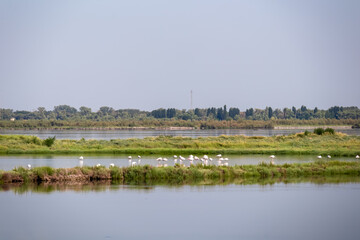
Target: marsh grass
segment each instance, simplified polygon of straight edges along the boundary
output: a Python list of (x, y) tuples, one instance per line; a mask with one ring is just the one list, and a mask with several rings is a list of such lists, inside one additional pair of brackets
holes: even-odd
[(322, 135), (307, 132), (283, 136), (261, 137), (231, 136), (205, 137), (194, 138), (165, 136), (149, 137), (142, 139), (114, 139), (109, 141), (103, 140), (56, 140), (50, 148), (38, 143), (38, 139), (32, 136), (10, 135), (0, 135), (0, 154), (106, 154), (134, 154), (147, 155), (160, 154), (164, 155), (213, 154), (273, 154), (278, 155), (291, 154), (295, 155), (310, 154), (329, 154), (335, 156), (354, 156), (360, 153), (360, 136), (350, 136), (339, 133), (332, 134), (327, 132)]
[(216, 183), (251, 181), (262, 181), (265, 179), (283, 179), (305, 177), (348, 176), (360, 177), (360, 162), (320, 161), (312, 163), (275, 165), (271, 164), (261, 163), (257, 165), (225, 166), (212, 166), (193, 165), (189, 167), (185, 167), (178, 165), (166, 167), (156, 167), (148, 165), (129, 167), (115, 167), (106, 168), (102, 166), (98, 167), (79, 167), (67, 169), (54, 169), (50, 167), (39, 167), (28, 170), (24, 168), (16, 168), (11, 171), (1, 171), (0, 174), (1, 183), (24, 182), (90, 182), (104, 180), (110, 180), (117, 183), (138, 185), (145, 184), (154, 184), (158, 183), (169, 184), (181, 184)]

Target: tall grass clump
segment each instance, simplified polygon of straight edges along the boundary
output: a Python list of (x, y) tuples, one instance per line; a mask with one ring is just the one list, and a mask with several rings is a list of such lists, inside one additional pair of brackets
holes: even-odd
[(326, 128), (324, 131), (324, 133), (327, 133), (333, 135), (335, 134), (335, 130), (332, 128)]
[(56, 137), (55, 136), (53, 137), (48, 137), (47, 139), (43, 140), (43, 144), (48, 147), (51, 147), (55, 142)]
[(315, 128), (314, 131), (315, 134), (319, 135), (323, 135), (325, 131), (324, 130), (323, 128)]

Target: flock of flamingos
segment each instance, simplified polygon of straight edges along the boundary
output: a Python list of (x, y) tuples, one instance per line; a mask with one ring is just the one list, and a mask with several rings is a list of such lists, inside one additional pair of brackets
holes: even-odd
[[(208, 166), (212, 161), (213, 163), (213, 158), (210, 157), (210, 158), (206, 155), (200, 158), (196, 156), (190, 154), (188, 158), (186, 158), (180, 155), (179, 156), (175, 155), (174, 155), (172, 161), (173, 159), (174, 165), (175, 164), (179, 163), (181, 166), (185, 166), (185, 162), (188, 161), (190, 166), (195, 164), (199, 164), (199, 163), (204, 166)], [(224, 158), (221, 154), (217, 154), (219, 155), (216, 155), (216, 162), (218, 166), (229, 166), (228, 161), (230, 160), (226, 157)], [(128, 158), (129, 166), (133, 166), (140, 165), (141, 163), (141, 157), (142, 156), (138, 155), (137, 160), (133, 160), (132, 156), (128, 156)], [(165, 167), (169, 165), (167, 165), (168, 159), (164, 157), (160, 157), (155, 160), (158, 162), (157, 166), (160, 167)], [(79, 166), (83, 168), (84, 162), (84, 157), (80, 155), (79, 160)], [(275, 160), (275, 155), (271, 155), (269, 156), (271, 165), (275, 165), (274, 158)], [(108, 166), (113, 168), (116, 164), (112, 163)], [(359, 160), (360, 156), (358, 154), (354, 157)], [(27, 166), (30, 170), (32, 166), (29, 163)], [(322, 156), (320, 155), (316, 157), (321, 160)], [(100, 167), (102, 165), (97, 163), (96, 167)], [(327, 154), (327, 158), (331, 159), (331, 156)]]
[[(210, 158), (206, 155), (200, 158), (196, 156), (190, 154), (188, 158), (186, 158), (180, 155), (179, 156), (175, 155), (174, 155), (172, 161), (173, 160), (174, 164), (175, 164), (179, 163), (181, 166), (185, 166), (185, 161), (188, 161), (190, 166), (191, 165), (197, 164), (199, 163), (204, 166), (208, 166), (212, 161), (213, 163), (213, 158), (210, 157)], [(221, 154), (217, 154), (219, 155), (216, 155), (216, 162), (218, 166), (228, 166), (229, 164), (228, 165), (229, 158), (225, 157), (225, 159)], [(141, 163), (141, 157), (142, 156), (138, 155), (137, 160), (133, 160), (132, 156), (128, 156), (128, 158), (129, 166), (133, 166), (140, 165)], [(160, 167), (165, 167), (169, 165), (167, 165), (168, 159), (164, 157), (160, 157), (155, 160), (158, 162), (157, 166)], [(269, 156), (271, 165), (275, 165), (274, 158), (275, 160), (275, 155), (271, 155)], [(83, 156), (79, 156), (79, 164), (82, 168), (83, 164)], [(112, 163), (108, 166), (113, 167), (116, 165)], [(316, 157), (321, 160), (322, 156), (320, 155)], [(359, 155), (356, 155), (355, 158), (358, 159), (360, 158)], [(332, 157), (329, 155), (326, 156), (330, 159)], [(101, 164), (96, 164), (97, 167), (101, 166)]]

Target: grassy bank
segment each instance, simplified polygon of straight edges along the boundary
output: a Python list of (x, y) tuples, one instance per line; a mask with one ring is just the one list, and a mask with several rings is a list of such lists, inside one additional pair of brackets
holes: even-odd
[(29, 170), (21, 167), (10, 171), (0, 171), (0, 184), (15, 183), (47, 183), (52, 182), (81, 183), (85, 183), (97, 181), (110, 181), (121, 184), (191, 184), (195, 183), (210, 184), (235, 181), (240, 182), (244, 181), (248, 183), (262, 181), (267, 179), (280, 178), (284, 181), (288, 178), (297, 178), (301, 177), (308, 178), (326, 176), (349, 176), (360, 177), (360, 162), (320, 161), (314, 163), (273, 165), (271, 164), (262, 163), (258, 165), (248, 165), (225, 167), (227, 166), (204, 166), (198, 165), (189, 167), (185, 167), (178, 165), (167, 167), (154, 167), (149, 165), (130, 167), (114, 167), (106, 168), (102, 166), (98, 167), (77, 167), (69, 169), (56, 169), (49, 167), (39, 167)]
[(354, 156), (360, 153), (360, 136), (349, 136), (341, 133), (318, 135), (310, 133), (301, 133), (286, 136), (259, 137), (233, 136), (205, 137), (196, 138), (163, 136), (140, 139), (93, 140), (55, 140), (54, 144), (49, 147), (44, 144), (45, 141), (33, 136), (9, 135), (0, 135), (0, 154), (108, 154), (135, 154), (146, 155), (157, 154), (168, 155), (173, 154), (185, 156), (191, 154), (276, 154), (329, 154), (335, 156)]

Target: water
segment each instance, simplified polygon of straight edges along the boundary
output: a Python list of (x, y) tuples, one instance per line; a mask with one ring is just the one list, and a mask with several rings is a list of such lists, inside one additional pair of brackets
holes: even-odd
[[(70, 156), (24, 155), (4, 155), (0, 157), (0, 170), (11, 170), (16, 167), (21, 166), (26, 167), (29, 163), (32, 167), (49, 166), (55, 168), (70, 168), (79, 166), (79, 161), (78, 156)], [(85, 157), (83, 161), (84, 166), (93, 166), (100, 164), (109, 167), (110, 163), (113, 163), (117, 166), (129, 166), (132, 162), (136, 162), (138, 164), (143, 165), (147, 164), (155, 166), (162, 165), (173, 166), (175, 163), (172, 156), (163, 156), (169, 159), (167, 162), (158, 162), (156, 156), (143, 156), (139, 164), (137, 156), (132, 156), (133, 158), (131, 162), (128, 161), (128, 155), (90, 155)], [(239, 155), (235, 156), (231, 155), (232, 156), (224, 156), (230, 158), (227, 162), (229, 166), (238, 165), (258, 164), (261, 162), (270, 162), (269, 155)], [(282, 155), (276, 157), (274, 160), (275, 164), (294, 163), (299, 163), (312, 162), (317, 160), (316, 156), (308, 156), (310, 155), (300, 156)], [(332, 157), (331, 160), (348, 161), (360, 161), (352, 157)], [(209, 165), (219, 165), (216, 156), (208, 156), (214, 158), (213, 161), (208, 162)], [(189, 167), (190, 162), (187, 160), (182, 163)], [(201, 163), (201, 161), (195, 161), (192, 163), (196, 164)], [(330, 159), (322, 158), (326, 161)], [(178, 159), (177, 163), (180, 163)]]
[[(56, 136), (57, 139), (74, 139), (78, 140), (82, 138), (89, 139), (107, 140), (114, 139), (141, 138), (163, 135), (172, 136), (201, 137), (211, 136), (230, 135), (260, 136), (287, 135), (306, 131), (303, 129), (286, 129), (282, 130), (278, 129), (256, 129), (258, 130), (250, 129), (219, 129), (215, 130), (0, 130), (0, 134), (5, 135), (11, 134), (28, 135), (32, 135), (37, 136), (43, 139), (50, 137)], [(336, 131), (345, 133), (349, 135), (355, 135), (360, 136), (360, 129), (340, 129)]]
[(277, 183), (272, 185), (184, 186), (178, 187), (154, 186), (138, 187), (113, 185), (104, 187), (100, 186), (94, 190), (82, 191), (77, 187), (73, 190), (54, 191), (46, 194), (30, 191), (22, 193), (15, 189), (0, 192), (0, 211), (2, 216), (0, 220), (0, 239), (55, 239), (157, 239), (301, 239), (360, 239), (360, 209), (357, 204), (360, 197), (360, 183), (334, 184), (321, 184), (305, 183), (291, 184)]

